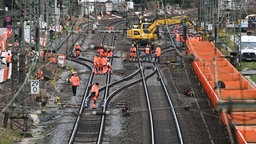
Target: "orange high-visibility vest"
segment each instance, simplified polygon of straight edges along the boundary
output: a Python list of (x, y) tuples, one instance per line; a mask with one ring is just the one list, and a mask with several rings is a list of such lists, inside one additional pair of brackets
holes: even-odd
[(145, 52), (146, 54), (150, 54), (150, 48), (146, 47), (145, 50)]
[(161, 56), (161, 48), (159, 47), (157, 47), (155, 51), (156, 56)]
[(112, 57), (113, 56), (113, 52), (112, 51), (108, 51), (107, 53), (107, 57)]
[(175, 35), (176, 37), (176, 41), (180, 41), (180, 36), (177, 32)]
[(94, 56), (94, 66), (97, 66), (98, 64), (98, 59), (99, 57), (98, 56)]
[(130, 50), (131, 53), (135, 53), (136, 51), (136, 47), (131, 47)]
[(79, 86), (80, 84), (80, 80), (78, 76), (75, 75), (73, 76), (68, 80), (72, 83), (72, 86)]
[(11, 55), (7, 55), (6, 58), (6, 62), (11, 63)]
[(183, 35), (181, 39), (183, 43), (184, 42), (185, 42), (184, 36)]
[(91, 92), (95, 92), (96, 93), (95, 96), (98, 96), (99, 92), (99, 88), (98, 85), (94, 84), (91, 89)]
[(77, 50), (81, 50), (81, 47), (79, 45), (75, 45), (74, 49)]
[(44, 80), (43, 72), (42, 71), (38, 69), (36, 74), (36, 78), (39, 79), (40, 79), (41, 76), (41, 80)]
[(103, 56), (104, 50), (103, 48), (99, 48), (98, 51), (99, 55), (102, 56)]
[(107, 51), (104, 51), (103, 54), (104, 57), (107, 57), (108, 54)]

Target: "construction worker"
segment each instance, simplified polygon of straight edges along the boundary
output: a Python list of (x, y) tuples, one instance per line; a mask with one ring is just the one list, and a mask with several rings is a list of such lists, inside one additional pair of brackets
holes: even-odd
[(103, 74), (103, 67), (107, 65), (107, 58), (106, 58), (102, 56), (101, 55), (98, 59), (98, 64), (99, 68), (98, 72), (99, 74)]
[(73, 96), (76, 96), (77, 87), (79, 87), (80, 83), (80, 78), (78, 77), (76, 72), (73, 72), (73, 74), (69, 80), (71, 83), (72, 88)]
[(98, 74), (99, 65), (98, 60), (99, 59), (98, 55), (95, 55), (94, 58), (94, 73), (97, 74)]
[(112, 57), (113, 55), (113, 53), (111, 49), (109, 47), (107, 50), (107, 57)]
[(159, 44), (156, 48), (155, 53), (155, 62), (160, 63), (161, 49), (160, 45)]
[(43, 71), (38, 68), (37, 73), (36, 71), (36, 75), (35, 75), (37, 80), (44, 80)]
[(110, 62), (107, 62), (108, 72), (109, 70), (111, 74), (112, 72), (112, 66)]
[(10, 55), (9, 51), (6, 57), (6, 61), (7, 67), (9, 67), (11, 62), (12, 56), (11, 58), (11, 53)]
[(104, 57), (107, 57), (108, 53), (107, 49), (104, 49), (103, 54)]
[(135, 61), (136, 59), (136, 51), (137, 51), (135, 46), (134, 45), (133, 43), (132, 46), (130, 49), (130, 61)]
[(180, 36), (178, 32), (176, 33), (175, 34), (176, 42), (176, 46), (179, 46), (180, 44)]
[(75, 46), (74, 47), (74, 48), (76, 55), (76, 57), (80, 56), (81, 48), (79, 44), (77, 42)]
[(149, 45), (147, 45), (144, 51), (145, 51), (145, 61), (146, 61), (150, 62), (151, 60), (150, 50)]
[(104, 52), (104, 48), (101, 43), (100, 46), (99, 46), (97, 51), (99, 55), (99, 56), (103, 56)]
[(96, 101), (99, 95), (99, 83), (96, 82), (92, 87), (91, 89), (91, 93), (89, 97), (89, 99), (93, 99), (92, 106), (92, 108), (96, 108)]

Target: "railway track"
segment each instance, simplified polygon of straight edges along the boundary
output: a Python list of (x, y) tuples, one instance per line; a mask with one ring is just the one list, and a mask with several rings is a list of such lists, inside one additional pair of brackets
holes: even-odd
[[(153, 123), (151, 125), (153, 133), (154, 138), (151, 143), (163, 144), (170, 143), (178, 143), (182, 144), (184, 142), (180, 126), (179, 121), (177, 118), (176, 114), (171, 97), (165, 85), (164, 79), (159, 68), (155, 63), (155, 65), (151, 64), (151, 65), (155, 70), (155, 75), (147, 79), (145, 79), (145, 84), (143, 85), (146, 85), (145, 90), (147, 89), (148, 93), (146, 96), (148, 100), (147, 103), (148, 107), (147, 109), (152, 113), (148, 115), (151, 117)], [(145, 76), (150, 70), (151, 72), (151, 69), (147, 70), (148, 69), (144, 70)]]
[[(79, 62), (84, 65), (86, 59), (89, 70), (89, 77), (85, 90), (83, 99), (80, 105), (78, 116), (75, 123), (74, 128), (69, 140), (69, 143), (110, 143), (112, 140), (106, 133), (105, 127), (108, 115), (113, 115), (114, 108), (109, 105), (116, 96), (121, 94), (123, 90), (133, 86), (140, 86), (144, 91), (146, 102), (143, 109), (147, 111), (147, 115), (143, 117), (143, 121), (148, 124), (148, 128), (144, 129), (147, 138), (146, 143), (184, 143), (182, 129), (181, 131), (179, 120), (176, 115), (175, 108), (172, 103), (172, 99), (173, 95), (170, 95), (167, 89), (166, 84), (159, 68), (157, 64), (153, 63), (146, 63), (141, 61), (137, 63), (137, 68), (130, 74), (115, 81), (111, 80), (111, 75), (109, 72), (105, 75), (94, 75), (93, 70), (93, 63), (92, 61), (82, 57), (75, 59), (69, 59), (71, 60)], [(90, 89), (90, 85), (97, 81), (101, 81), (100, 95), (100, 99), (97, 103), (97, 109), (84, 108), (87, 104), (88, 97)], [(111, 41), (108, 43), (114, 47), (115, 34), (105, 33), (103, 35), (111, 35)], [(177, 49), (168, 46), (166, 49), (166, 52), (172, 51)], [(103, 37), (100, 43), (105, 43)], [(111, 62), (115, 61), (114, 59), (110, 59)], [(88, 56), (90, 60), (93, 57)]]
[[(85, 91), (82, 102), (80, 106), (79, 115), (76, 122), (72, 133), (69, 140), (69, 143), (88, 143), (93, 142), (102, 143), (102, 141), (108, 141), (104, 139), (103, 138), (104, 125), (106, 110), (104, 110), (105, 104), (105, 100), (109, 92), (108, 88), (109, 88), (110, 79), (111, 73), (109, 72), (108, 71), (106, 75), (99, 75), (95, 76), (93, 71), (94, 69), (92, 65), (90, 68), (90, 77), (88, 81), (88, 84)], [(90, 107), (90, 103), (91, 101), (89, 97), (89, 93), (90, 87), (93, 82), (97, 82), (98, 77), (103, 80), (105, 76), (105, 87), (100, 89), (100, 99), (97, 105), (97, 109), (92, 110), (84, 109), (86, 107)], [(110, 45), (113, 46), (115, 45), (115, 34), (110, 36)], [(106, 42), (107, 33), (104, 33), (100, 43), (102, 44)], [(112, 63), (112, 58), (110, 58), (110, 62)], [(117, 23), (118, 22), (114, 22), (110, 24)], [(86, 60), (82, 58), (81, 58), (81, 60)]]

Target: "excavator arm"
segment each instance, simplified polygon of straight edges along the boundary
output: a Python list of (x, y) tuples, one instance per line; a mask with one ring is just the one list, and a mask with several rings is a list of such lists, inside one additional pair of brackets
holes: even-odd
[(157, 26), (161, 25), (170, 24), (180, 24), (181, 22), (181, 20), (179, 19), (172, 19), (169, 18), (165, 19), (155, 20), (148, 28), (148, 29), (150, 32), (154, 32), (155, 31)]

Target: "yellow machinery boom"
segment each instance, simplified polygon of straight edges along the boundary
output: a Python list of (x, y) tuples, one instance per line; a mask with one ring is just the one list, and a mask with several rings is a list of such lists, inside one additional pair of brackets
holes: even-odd
[(143, 41), (147, 43), (148, 41), (152, 41), (159, 38), (156, 32), (157, 27), (160, 25), (181, 24), (182, 24), (184, 19), (185, 24), (194, 25), (194, 23), (190, 20), (188, 16), (176, 16), (174, 17), (164, 19), (160, 19), (156, 20), (152, 23), (143, 23), (137, 28), (132, 28), (128, 30), (127, 31), (127, 37), (128, 39), (132, 39), (134, 42)]

